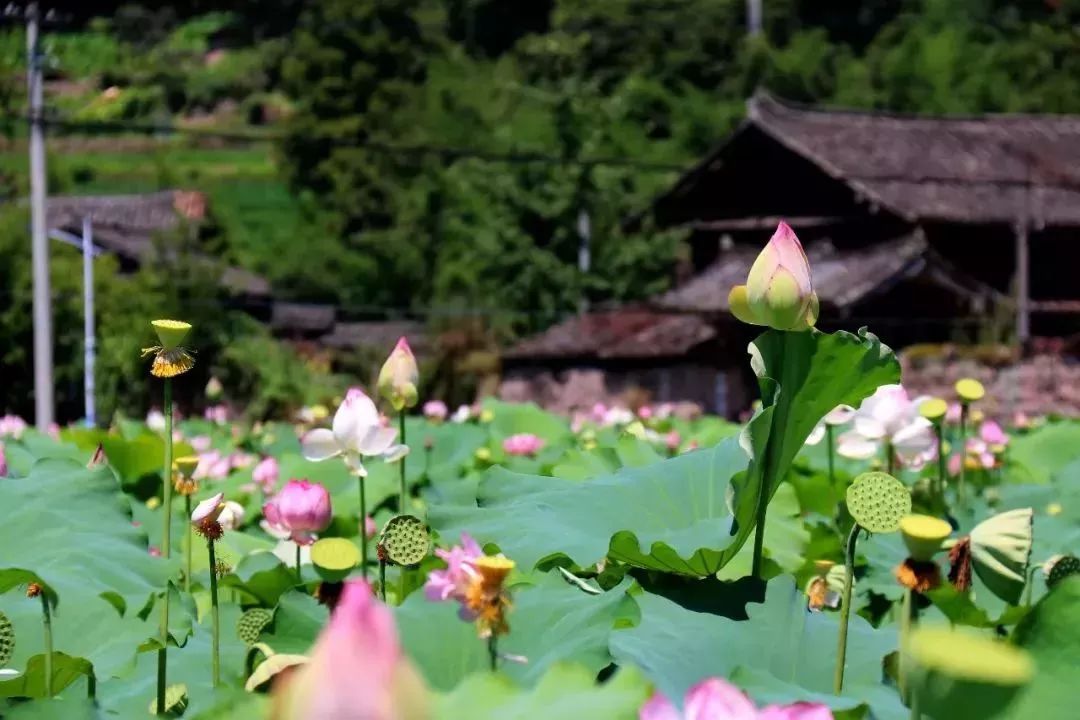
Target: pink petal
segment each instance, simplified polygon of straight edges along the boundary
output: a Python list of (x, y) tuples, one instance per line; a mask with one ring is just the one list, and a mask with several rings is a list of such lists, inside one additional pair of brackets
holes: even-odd
[(685, 699), (684, 720), (757, 720), (757, 711), (755, 705), (737, 688), (721, 678), (710, 678), (696, 684), (688, 691)]
[(682, 720), (678, 711), (666, 697), (659, 693), (654, 693), (652, 697), (639, 709), (639, 720)]

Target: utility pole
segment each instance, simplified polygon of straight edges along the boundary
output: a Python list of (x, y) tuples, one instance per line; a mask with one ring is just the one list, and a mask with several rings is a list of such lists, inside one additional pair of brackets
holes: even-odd
[(30, 140), (29, 144), (33, 298), (33, 335), (35, 414), (35, 423), (39, 430), (46, 431), (54, 420), (51, 294), (49, 266), (49, 249), (46, 224), (46, 177), (43, 114), (43, 73), (39, 34), (40, 30), (41, 13), (38, 2), (29, 2), (26, 13), (27, 31), (28, 88), (30, 111)]
[(750, 36), (755, 36), (761, 33), (762, 27), (762, 17), (763, 13), (762, 4), (763, 0), (746, 0), (747, 14), (747, 31)]
[(85, 424), (92, 429), (96, 424), (95, 379), (96, 348), (95, 331), (95, 310), (93, 264), (94, 250), (91, 218), (88, 216), (83, 218), (82, 227), (83, 276), (84, 296), (84, 402)]

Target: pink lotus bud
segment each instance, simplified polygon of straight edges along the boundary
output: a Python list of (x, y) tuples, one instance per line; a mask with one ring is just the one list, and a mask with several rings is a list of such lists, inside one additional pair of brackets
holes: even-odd
[(992, 420), (986, 420), (980, 427), (979, 434), (981, 439), (987, 444), (991, 446), (1003, 446), (1008, 444), (1009, 438), (998, 423)]
[(503, 448), (506, 453), (510, 455), (521, 456), (533, 456), (542, 449), (545, 444), (544, 440), (531, 433), (519, 433), (506, 438), (503, 442)]
[(373, 539), (378, 532), (378, 527), (373, 517), (369, 515), (364, 518), (364, 530), (365, 536), (369, 539)]
[(801, 702), (783, 706), (773, 705), (758, 710), (750, 699), (740, 690), (723, 679), (714, 677), (702, 681), (691, 687), (685, 695), (681, 713), (664, 695), (657, 693), (639, 710), (639, 720), (832, 720), (833, 716), (828, 707), (820, 704)]
[(291, 537), (294, 542), (304, 545), (314, 542), (315, 534), (327, 528), (332, 518), (331, 498), (325, 487), (318, 483), (295, 479), (287, 482), (280, 492), (263, 505), (263, 514), (270, 525), (289, 531)]
[(337, 605), (309, 654), (310, 660), (284, 681), (275, 687), (273, 716), (282, 720), (425, 720), (430, 717), (427, 689), (415, 670), (402, 653), (392, 611), (376, 600), (366, 581), (355, 579), (347, 582)]
[(406, 339), (401, 337), (381, 369), (377, 381), (377, 386), (380, 394), (391, 403), (395, 410), (399, 412), (405, 408), (415, 406), (418, 396), (419, 372), (415, 358)]
[(808, 260), (796, 235), (786, 223), (781, 222), (769, 242), (756, 259), (749, 272), (746, 285), (735, 286), (729, 295), (729, 307), (737, 318), (750, 324), (764, 325), (780, 330), (806, 330), (815, 324), (818, 313), (818, 299), (813, 289)]
[(429, 420), (435, 422), (441, 422), (445, 420), (448, 414), (448, 408), (445, 403), (439, 400), (432, 400), (427, 402), (423, 406), (423, 414)]

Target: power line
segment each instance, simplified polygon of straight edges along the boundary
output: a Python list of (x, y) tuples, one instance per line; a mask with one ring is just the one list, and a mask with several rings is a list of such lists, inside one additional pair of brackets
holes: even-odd
[[(396, 143), (374, 140), (354, 144), (369, 150), (391, 154), (418, 156), (437, 156), (446, 161), (468, 159), (515, 164), (571, 165), (585, 167), (624, 167), (647, 172), (683, 172), (687, 166), (683, 164), (645, 161), (618, 157), (571, 158), (535, 151), (498, 152), (472, 148), (456, 147), (430, 143)], [(77, 120), (55, 117), (45, 117), (42, 122), (48, 127), (91, 133), (134, 133), (150, 135), (178, 135), (222, 140), (230, 142), (267, 143), (280, 142), (287, 137), (282, 132), (238, 131), (180, 126), (175, 124), (128, 121), (103, 121)], [(11, 113), (0, 116), (4, 121), (30, 122), (28, 117)]]

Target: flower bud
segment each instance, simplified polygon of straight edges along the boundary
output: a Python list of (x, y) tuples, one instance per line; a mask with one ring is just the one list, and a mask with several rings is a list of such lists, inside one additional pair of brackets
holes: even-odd
[(746, 285), (733, 287), (728, 297), (730, 310), (740, 320), (749, 324), (768, 326), (780, 330), (807, 330), (816, 323), (820, 304), (812, 286), (809, 263), (798, 238), (786, 223), (781, 222), (769, 242), (756, 259), (749, 272)]
[(419, 372), (415, 358), (406, 339), (401, 337), (380, 371), (377, 383), (379, 393), (390, 402), (396, 411), (416, 405), (418, 398), (417, 385), (419, 381)]

